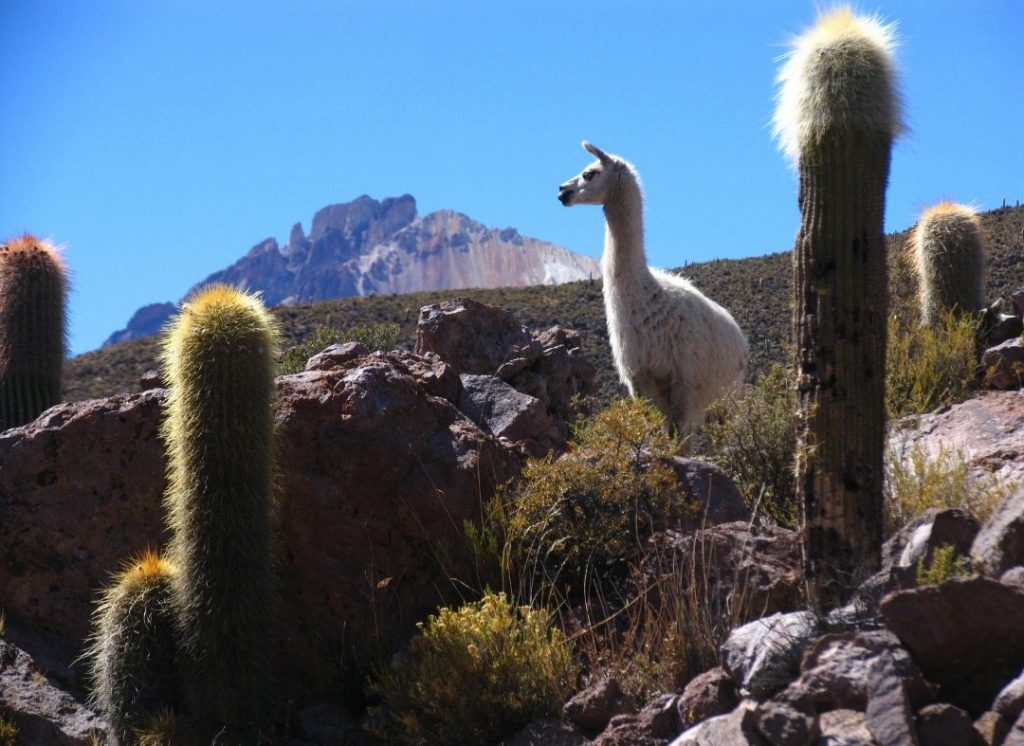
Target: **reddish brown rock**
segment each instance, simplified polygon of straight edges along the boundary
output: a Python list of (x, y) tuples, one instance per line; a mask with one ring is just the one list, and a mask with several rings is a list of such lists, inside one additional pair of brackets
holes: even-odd
[(1002, 746), (1003, 742), (1013, 723), (995, 711), (986, 711), (974, 723), (974, 729), (982, 743), (988, 746)]
[(742, 521), (726, 523), (689, 533), (682, 533), (672, 530), (656, 533), (649, 542), (647, 555), (644, 561), (646, 576), (658, 580), (659, 593), (684, 594), (714, 619), (726, 619), (733, 627), (773, 613), (793, 611), (803, 607), (803, 585), (800, 573), (800, 546), (796, 532), (772, 525), (760, 527)]
[(733, 679), (725, 669), (717, 667), (696, 676), (690, 680), (677, 702), (678, 715), (681, 727), (686, 729), (709, 718), (728, 713), (738, 705), (739, 699)]
[(500, 367), (518, 359), (525, 359), (530, 349), (531, 335), (508, 311), (460, 297), (444, 303), (425, 306), (420, 310), (417, 330), (416, 353), (433, 352), (456, 367), (459, 373), (495, 375)]
[(1024, 384), (1024, 344), (1018, 335), (986, 350), (982, 355), (981, 366), (984, 371), (984, 382), (986, 386), (996, 389), (1005, 390), (1017, 390)]
[(612, 717), (618, 715), (635, 713), (635, 707), (622, 693), (617, 681), (612, 677), (604, 677), (574, 695), (564, 706), (563, 713), (566, 718), (592, 735), (601, 732), (608, 724)]
[(582, 732), (573, 724), (549, 718), (545, 718), (531, 723), (513, 736), (503, 739), (502, 746), (587, 746), (590, 742)]
[(592, 746), (662, 746), (677, 735), (679, 731), (676, 703), (676, 696), (665, 694), (657, 697), (646, 705), (635, 715), (624, 714), (613, 717), (608, 726), (597, 738), (592, 741)]
[(916, 718), (917, 735), (920, 746), (983, 746), (982, 742), (974, 728), (970, 716), (963, 710), (952, 705), (940, 703), (926, 706), (919, 711)]
[(1000, 690), (1024, 668), (1024, 637), (1019, 620), (1024, 619), (1024, 589), (1003, 584), (985, 577), (974, 577), (969, 579), (956, 579), (915, 589), (895, 592), (882, 599), (881, 610), (886, 626), (893, 631), (912, 655), (926, 678), (940, 686), (939, 698), (961, 707), (976, 716), (987, 710)]
[[(412, 631), (416, 622), (437, 606), (440, 591), (452, 590), (463, 520), (475, 518), (496, 481), (509, 477), (521, 456), (481, 431), (445, 399), (430, 393), (444, 387), (437, 363), (408, 354), (363, 356), (326, 370), (313, 370), (278, 379), (279, 551), (282, 626), (287, 633), (285, 671), (304, 685), (321, 688), (336, 678), (341, 662), (373, 653), (375, 646)], [(19, 613), (32, 623), (55, 631), (81, 647), (99, 589), (130, 554), (165, 543), (160, 502), (166, 468), (158, 430), (165, 391), (57, 406), (31, 425), (0, 434), (0, 548), (0, 595), (6, 609)]]

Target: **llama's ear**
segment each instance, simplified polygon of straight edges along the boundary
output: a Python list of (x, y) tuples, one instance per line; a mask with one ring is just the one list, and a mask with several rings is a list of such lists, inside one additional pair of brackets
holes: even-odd
[(611, 159), (604, 151), (585, 140), (581, 142), (582, 147), (597, 158), (603, 163), (608, 163)]

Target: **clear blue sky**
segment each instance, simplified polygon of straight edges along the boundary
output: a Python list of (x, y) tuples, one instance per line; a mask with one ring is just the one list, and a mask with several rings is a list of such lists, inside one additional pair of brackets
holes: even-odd
[[(797, 226), (796, 179), (770, 138), (775, 73), (785, 40), (814, 21), (816, 3), (737, 0), (732, 2), (521, 0), (515, 2), (246, 0), (0, 0), (0, 238), (29, 230), (65, 244), (74, 284), (71, 300), (71, 351), (93, 349), (144, 303), (178, 299), (190, 286), (270, 235), (283, 241), (296, 220), (308, 231), (314, 210), (367, 193), (377, 199), (411, 192), (424, 212), (445, 208), (597, 256), (604, 226), (598, 208), (563, 208), (555, 199), (557, 185), (589, 160), (578, 144), (583, 137), (636, 163), (646, 185), (649, 262), (666, 268), (713, 258), (750, 256), (789, 249)], [(922, 207), (944, 196), (988, 209), (1024, 198), (1024, 4), (1021, 0), (891, 0), (857, 6), (899, 22), (903, 78), (910, 132), (894, 151), (886, 229), (909, 227)]]

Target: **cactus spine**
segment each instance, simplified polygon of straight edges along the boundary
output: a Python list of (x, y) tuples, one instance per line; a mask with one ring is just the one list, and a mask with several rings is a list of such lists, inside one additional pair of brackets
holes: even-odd
[(92, 662), (93, 696), (97, 706), (108, 717), (110, 741), (115, 745), (135, 743), (134, 732), (160, 713), (173, 706), (175, 645), (172, 613), (170, 607), (171, 585), (174, 569), (166, 560), (148, 551), (136, 560), (130, 561), (106, 591), (96, 613), (96, 630), (89, 656)]
[(795, 289), (794, 332), (796, 337), (800, 443), (797, 456), (797, 498), (802, 508), (804, 569), (810, 603), (820, 611), (843, 603), (860, 579), (879, 566), (883, 516), (883, 458), (885, 415), (885, 359), (887, 324), (887, 271), (883, 219), (892, 141), (902, 128), (893, 57), (893, 30), (875, 18), (857, 17), (845, 6), (820, 17), (816, 26), (797, 39), (781, 70), (775, 129), (783, 148), (799, 166), (801, 223), (794, 252)]
[(0, 246), (0, 430), (31, 422), (43, 411), (60, 401), (66, 334), (65, 300), (68, 284), (65, 266), (62, 258), (52, 244), (24, 234)]
[(179, 647), (179, 680), (183, 681), (184, 710), (205, 741), (218, 734), (219, 741), (253, 743), (266, 719), (270, 697), (269, 642), (271, 595), (272, 407), (274, 354), (277, 343), (277, 325), (257, 297), (217, 284), (194, 293), (171, 325), (164, 344), (164, 363), (171, 389), (164, 429), (170, 464), (170, 480), (165, 500), (172, 537), (169, 554), (178, 569), (172, 585)]
[(923, 325), (936, 326), (945, 312), (952, 310), (971, 314), (983, 308), (984, 261), (979, 220), (974, 210), (967, 206), (950, 202), (941, 202), (924, 211), (913, 234), (913, 243), (915, 266), (918, 277)]

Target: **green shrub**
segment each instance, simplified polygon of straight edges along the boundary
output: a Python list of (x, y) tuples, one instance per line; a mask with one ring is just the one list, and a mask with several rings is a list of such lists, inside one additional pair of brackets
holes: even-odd
[(551, 591), (577, 599), (599, 588), (606, 597), (615, 597), (650, 533), (673, 515), (694, 511), (694, 506), (676, 500), (676, 478), (666, 459), (677, 451), (677, 442), (665, 434), (661, 414), (650, 404), (642, 400), (620, 399), (574, 428), (570, 453), (560, 458), (548, 457), (528, 461), (517, 481), (505, 487), (496, 498), (501, 509), (493, 511), (505, 541), (505, 568), (510, 577), (520, 578), (524, 584), (520, 597), (528, 600)]
[(890, 319), (887, 364), (887, 410), (890, 418), (929, 412), (941, 406), (960, 402), (966, 399), (975, 383), (979, 360), (977, 347), (978, 317), (946, 311), (935, 326), (904, 326), (894, 316)]
[(482, 601), (454, 610), (446, 608), (431, 616), (411, 642), (407, 656), (396, 658), (370, 688), (382, 701), (370, 714), (370, 730), (388, 743), (446, 745), (492, 744), (541, 716), (557, 714), (574, 682), (575, 670), (569, 646), (559, 630), (549, 628), (549, 614), (527, 608), (514, 608), (503, 594), (486, 594)]
[(983, 523), (1007, 496), (1009, 487), (990, 476), (973, 475), (965, 458), (961, 453), (942, 447), (933, 455), (916, 443), (907, 453), (901, 454), (890, 448), (886, 456), (885, 511), (886, 533), (890, 534), (921, 515), (930, 508), (962, 508), (969, 511)]
[(732, 478), (751, 507), (756, 504), (782, 526), (795, 527), (799, 518), (795, 500), (795, 468), (797, 396), (791, 382), (791, 370), (777, 363), (771, 366), (757, 383), (732, 390), (711, 407), (706, 428), (710, 458)]
[(391, 350), (397, 345), (400, 329), (399, 324), (379, 322), (342, 329), (334, 327), (320, 326), (300, 343), (283, 353), (278, 363), (277, 375), (285, 375), (300, 372), (304, 369), (308, 359), (334, 344), (339, 344), (351, 341), (357, 341), (365, 345), (370, 352)]
[(954, 546), (950, 545), (944, 545), (936, 548), (932, 555), (931, 562), (926, 565), (924, 556), (919, 560), (916, 569), (916, 578), (918, 585), (938, 584), (950, 579), (969, 575), (969, 561), (965, 558), (958, 555)]

